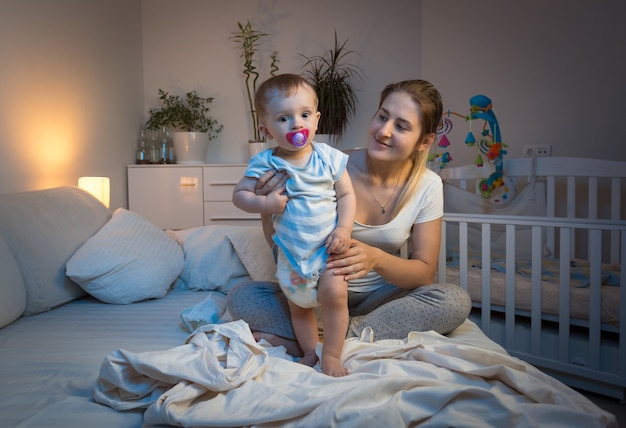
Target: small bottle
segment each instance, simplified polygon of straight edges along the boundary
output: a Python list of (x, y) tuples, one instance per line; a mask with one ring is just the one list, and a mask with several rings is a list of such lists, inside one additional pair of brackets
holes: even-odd
[(171, 139), (171, 130), (165, 126), (161, 128), (160, 138), (159, 155), (159, 159), (158, 163), (165, 164), (172, 163), (170, 159), (170, 148), (172, 144)]
[(141, 128), (140, 133), (138, 140), (138, 144), (136, 152), (136, 164), (145, 164), (149, 163), (147, 150), (146, 149), (146, 143), (145, 132), (144, 128)]
[(150, 130), (148, 139), (149, 143), (148, 145), (149, 151), (149, 158), (148, 160), (150, 164), (155, 164), (159, 163), (159, 143), (160, 145), (159, 136), (159, 132), (155, 130)]

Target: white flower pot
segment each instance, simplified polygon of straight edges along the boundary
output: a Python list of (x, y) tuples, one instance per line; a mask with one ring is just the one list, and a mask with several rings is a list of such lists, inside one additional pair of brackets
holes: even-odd
[(255, 140), (249, 140), (248, 143), (248, 152), (249, 158), (251, 158), (258, 153), (268, 148), (270, 146), (267, 142)]
[(209, 142), (209, 137), (208, 133), (202, 132), (174, 132), (173, 137), (173, 142), (175, 159), (177, 164), (206, 164), (206, 155)]

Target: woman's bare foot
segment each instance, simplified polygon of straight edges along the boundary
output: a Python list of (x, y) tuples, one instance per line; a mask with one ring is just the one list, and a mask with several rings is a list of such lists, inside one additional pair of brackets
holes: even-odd
[(310, 367), (314, 367), (318, 360), (317, 354), (313, 351), (311, 352), (305, 353), (304, 355), (298, 362), (302, 364), (306, 365)]
[(302, 356), (302, 351), (297, 341), (288, 339), (286, 338), (269, 333), (259, 332), (254, 332), (253, 336), (257, 342), (263, 339), (265, 340), (273, 346), (285, 346), (287, 353), (295, 357), (299, 357)]
[(330, 376), (337, 377), (342, 377), (350, 374), (348, 370), (344, 367), (339, 358), (331, 356), (322, 357), (322, 372)]

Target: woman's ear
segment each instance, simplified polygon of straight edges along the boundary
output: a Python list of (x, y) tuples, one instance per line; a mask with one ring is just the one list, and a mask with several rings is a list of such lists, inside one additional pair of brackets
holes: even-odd
[(430, 134), (426, 135), (422, 140), (416, 147), (416, 151), (421, 151), (428, 150), (435, 140), (436, 136), (435, 132)]

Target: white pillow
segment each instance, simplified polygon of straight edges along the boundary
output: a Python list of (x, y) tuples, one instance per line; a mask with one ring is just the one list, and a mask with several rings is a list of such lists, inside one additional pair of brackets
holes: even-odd
[(271, 248), (265, 238), (261, 227), (252, 228), (246, 229), (239, 227), (240, 228), (228, 230), (227, 236), (239, 258), (253, 281), (276, 281), (276, 265)]
[[(68, 260), (84, 242), (104, 226), (111, 217), (110, 210), (90, 194), (76, 187), (65, 186), (50, 189), (4, 194), (0, 195), (0, 233), (7, 246), (6, 250), (17, 264), (18, 271), (14, 271), (4, 260), (0, 270), (3, 276), (3, 284), (15, 275), (21, 278), (26, 294), (25, 308), (19, 311), (17, 294), (10, 301), (16, 304), (10, 312), (16, 311), (28, 316), (44, 312), (85, 295), (85, 291), (65, 275), (65, 266)], [(15, 283), (11, 288), (20, 286)]]
[(182, 248), (167, 233), (135, 213), (119, 208), (113, 214), (112, 218), (94, 235), (81, 246), (66, 264), (66, 274), (89, 294), (104, 302), (116, 304), (127, 304), (151, 298), (160, 298), (166, 295), (171, 285), (182, 271), (184, 262)]
[(20, 317), (24, 311), (26, 304), (26, 291), (19, 267), (16, 261), (2, 236), (0, 234), (0, 270), (2, 274), (0, 281), (0, 328), (4, 327)]
[(175, 285), (176, 289), (199, 290), (215, 290), (226, 294), (236, 283), (251, 280), (274, 280), (274, 274), (275, 266), (270, 248), (263, 237), (261, 227), (249, 226), (211, 225), (201, 227), (167, 232), (176, 239), (182, 247), (184, 252), (184, 268)]

